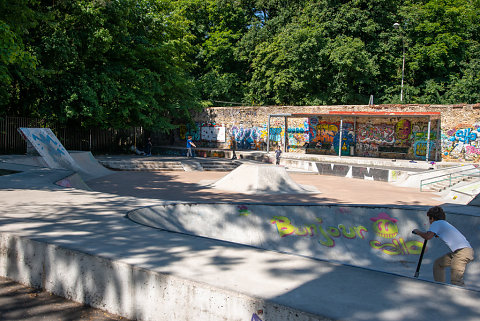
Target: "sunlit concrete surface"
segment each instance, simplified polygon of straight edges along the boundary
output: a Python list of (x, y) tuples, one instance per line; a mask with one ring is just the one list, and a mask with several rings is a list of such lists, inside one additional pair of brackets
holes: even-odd
[[(383, 182), (374, 182), (300, 174), (291, 176), (300, 184), (317, 186), (322, 194), (261, 196), (233, 193), (207, 188), (198, 183), (203, 180), (220, 178), (227, 173), (192, 172), (179, 174), (127, 173), (120, 172), (85, 182), (95, 191), (59, 187), (53, 183), (75, 173), (66, 171), (37, 168), (18, 174), (0, 177), (0, 274), (19, 281), (42, 287), (54, 293), (128, 317), (143, 320), (251, 320), (253, 316), (266, 320), (455, 320), (480, 320), (479, 291), (429, 281), (428, 261), (433, 259), (434, 251), (427, 251), (420, 280), (404, 275), (375, 270), (373, 265), (367, 268), (327, 261), (305, 254), (320, 242), (318, 238), (310, 238), (310, 244), (291, 235), (283, 237), (278, 234), (278, 226), (271, 222), (272, 216), (292, 217), (292, 225), (301, 224), (302, 210), (288, 211), (285, 203), (306, 205), (316, 203), (332, 209), (332, 213), (312, 212), (304, 221), (322, 218), (322, 226), (366, 225), (369, 234), (373, 229), (370, 218), (377, 217), (379, 213), (369, 212), (344, 223), (339, 219), (328, 221), (342, 208), (360, 210), (360, 203), (375, 208), (397, 208), (386, 212), (391, 218), (408, 221), (399, 233), (404, 239), (415, 240), (408, 232), (409, 228), (421, 223), (421, 215), (430, 205), (442, 204), (436, 195), (393, 186)], [(223, 224), (246, 218), (254, 219), (256, 213), (267, 206), (259, 203), (280, 203), (283, 207), (265, 210), (266, 223), (272, 232), (269, 241), (274, 244), (274, 238), (292, 243), (293, 251), (282, 248), (267, 249), (238, 243), (234, 240), (217, 240), (208, 235), (200, 237), (184, 231), (171, 232), (139, 224), (127, 218), (126, 214), (141, 208), (186, 207), (181, 204), (195, 199), (233, 203)], [(376, 253), (366, 238), (349, 239), (342, 237), (331, 239), (348, 250), (349, 242), (365, 241), (359, 251), (368, 250), (369, 254)], [(446, 214), (471, 214), (477, 210), (469, 207), (448, 205)], [(352, 262), (357, 258), (372, 258), (349, 249)], [(323, 188), (313, 184), (304, 184), (312, 177), (323, 184)], [(413, 206), (415, 214), (412, 219), (405, 209)], [(333, 190), (334, 181), (339, 179), (337, 192)], [(477, 282), (469, 273), (467, 282)], [(415, 264), (407, 263), (406, 271)], [(470, 239), (477, 237), (466, 233)], [(408, 261), (416, 261), (413, 255)], [(208, 219), (201, 222), (208, 225)]]

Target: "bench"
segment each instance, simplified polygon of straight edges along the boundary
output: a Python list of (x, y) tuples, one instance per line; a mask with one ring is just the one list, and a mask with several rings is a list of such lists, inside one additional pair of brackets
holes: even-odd
[(398, 156), (394, 158), (396, 158), (405, 157), (408, 153), (409, 147), (405, 147), (387, 146), (379, 146), (378, 149), (379, 155), (392, 156)]

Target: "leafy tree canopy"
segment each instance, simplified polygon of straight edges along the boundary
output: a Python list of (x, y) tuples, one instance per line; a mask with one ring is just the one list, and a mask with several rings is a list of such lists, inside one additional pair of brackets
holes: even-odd
[[(375, 103), (479, 103), (480, 71), (480, 0), (210, 0), (18, 0), (11, 2), (0, 0), (0, 115), (33, 115), (66, 122), (77, 122), (85, 125), (119, 128), (133, 126), (170, 130), (176, 123), (188, 121), (191, 112), (199, 107), (212, 105), (267, 104), (309, 105), (316, 104), (365, 104), (373, 94)], [(404, 101), (399, 101), (404, 57), (406, 61), (403, 76)]]

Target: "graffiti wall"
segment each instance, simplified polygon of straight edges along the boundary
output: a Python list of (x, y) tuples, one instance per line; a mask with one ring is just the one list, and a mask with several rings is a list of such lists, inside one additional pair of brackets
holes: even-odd
[[(308, 119), (309, 127), (308, 137), (309, 147), (319, 149), (328, 150), (332, 154), (338, 155), (340, 147), (342, 151), (342, 155), (349, 155), (351, 149), (355, 144), (354, 123), (350, 121), (345, 121), (341, 124), (340, 119), (320, 119), (317, 117), (311, 117)], [(342, 128), (342, 132), (340, 134), (340, 127)], [(339, 143), (341, 138), (341, 144)]]
[[(422, 160), (426, 159), (427, 147), (428, 123), (425, 119), (392, 118), (387, 122), (376, 122), (369, 120), (367, 123), (358, 123), (357, 140), (357, 154), (361, 156), (380, 157), (381, 153), (404, 154), (405, 158)], [(437, 139), (436, 126), (431, 126), (429, 151), (431, 159), (436, 151), (436, 143)]]
[[(480, 104), (436, 105), (413, 105), (333, 106), (259, 106), (213, 107), (207, 108), (198, 114), (196, 126), (184, 126), (181, 136), (185, 137), (186, 133), (191, 134), (195, 140), (200, 140), (203, 125), (218, 123), (225, 127), (226, 141), (214, 140), (208, 146), (220, 148), (231, 148), (230, 136), (234, 135), (239, 149), (265, 150), (268, 136), (270, 135), (270, 146), (274, 147), (287, 141), (287, 150), (290, 152), (338, 155), (339, 150), (345, 155), (362, 156), (388, 158), (402, 158), (416, 160), (436, 160), (476, 162), (480, 160), (480, 151), (478, 130), (480, 123)], [(334, 115), (340, 112), (370, 112), (372, 116), (364, 114), (360, 116), (344, 115)], [(271, 117), (270, 133), (266, 133), (269, 115), (281, 115)], [(430, 137), (428, 137), (428, 118), (431, 117)], [(339, 134), (341, 118), (343, 130)], [(289, 122), (285, 124), (285, 116)]]
[(470, 124), (460, 124), (452, 128), (442, 131), (441, 136), (443, 158), (446, 160), (480, 162), (480, 135), (479, 131), (480, 125), (480, 119)]
[(310, 129), (308, 119), (304, 118), (290, 118), (288, 121), (287, 134), (289, 151), (293, 152), (294, 151), (301, 150), (309, 140), (309, 135)]

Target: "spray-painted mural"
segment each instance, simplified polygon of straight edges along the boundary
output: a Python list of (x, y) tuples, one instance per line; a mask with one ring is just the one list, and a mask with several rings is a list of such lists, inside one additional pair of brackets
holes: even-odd
[(393, 125), (385, 124), (374, 124), (367, 123), (363, 124), (358, 124), (358, 141), (361, 143), (367, 143), (371, 144), (380, 145), (394, 144), (395, 140), (394, 130)]
[(266, 128), (252, 127), (245, 127), (242, 125), (237, 126), (232, 126), (232, 135), (235, 139), (238, 149), (246, 149), (261, 150), (266, 141)]
[(309, 124), (307, 120), (302, 119), (301, 122), (297, 121), (298, 122), (289, 121), (287, 133), (288, 141), (288, 145), (291, 150), (301, 148), (305, 145), (305, 143), (309, 141)]
[(443, 158), (446, 160), (480, 162), (480, 120), (471, 125), (465, 124), (460, 124), (443, 132), (441, 136), (442, 144)]
[[(312, 117), (308, 119), (309, 125), (309, 139), (308, 141), (312, 147), (315, 146), (319, 148), (332, 150), (335, 154), (339, 154), (339, 147), (342, 151), (342, 155), (350, 155), (350, 147), (354, 146), (355, 144), (354, 124), (351, 122), (342, 122), (342, 133), (340, 134), (340, 121), (321, 121), (316, 117)], [(340, 136), (342, 141), (340, 145)]]
[[(353, 239), (358, 238), (364, 240), (368, 231), (366, 227), (362, 225), (346, 226), (342, 225), (322, 227), (323, 219), (318, 217), (316, 223), (309, 224), (298, 226), (293, 225), (291, 221), (288, 217), (280, 216), (276, 216), (271, 219), (271, 223), (276, 225), (277, 231), (282, 238), (290, 235), (302, 237), (317, 237), (320, 245), (327, 247), (336, 247), (335, 238), (343, 237), (347, 239)], [(372, 229), (376, 236), (386, 240), (373, 239), (369, 241), (370, 247), (389, 255), (400, 255), (419, 254), (424, 243), (414, 240), (406, 241), (402, 238), (395, 238), (398, 234), (399, 229), (397, 224), (398, 220), (389, 216), (386, 212), (381, 212), (375, 217), (369, 219), (373, 222)]]
[[(179, 203), (146, 208), (128, 213), (129, 218), (144, 225), (232, 242), (236, 242), (261, 248), (366, 267), (373, 267), (378, 270), (411, 275), (423, 245), (423, 239), (411, 233), (412, 229), (428, 225), (424, 210), (405, 208), (399, 208), (321, 205), (317, 206), (275, 206), (263, 204), (183, 204)], [(462, 229), (480, 218), (470, 217), (468, 223), (463, 216), (449, 214), (449, 219)], [(432, 241), (427, 250), (430, 257), (439, 255), (445, 250)], [(473, 237), (471, 243), (475, 246), (478, 242), (478, 237)], [(172, 224), (170, 217), (177, 217), (176, 224)]]
[[(283, 144), (285, 135), (287, 135), (287, 148), (289, 152), (314, 152), (324, 154), (338, 155), (340, 147), (342, 156), (350, 155), (368, 157), (380, 157), (386, 153), (392, 157), (425, 160), (429, 150), (429, 160), (433, 160), (436, 156), (440, 156), (440, 144), (437, 148), (438, 131), (436, 121), (431, 124), (429, 141), (428, 136), (428, 121), (424, 118), (403, 118), (399, 117), (370, 119), (362, 118), (353, 121), (353, 117), (342, 122), (342, 132), (340, 136), (340, 119), (334, 117), (316, 116), (312, 117), (289, 117), (285, 126), (285, 117), (272, 117), (270, 123), (270, 131), (267, 135), (267, 122), (259, 125), (244, 123), (235, 124), (230, 127), (224, 125), (218, 126), (213, 123), (197, 123), (193, 126), (180, 126), (180, 138), (184, 139), (188, 135), (192, 135), (194, 140), (215, 143), (223, 143), (225, 148), (231, 148), (233, 136), (239, 150), (266, 150), (268, 136), (271, 148)], [(450, 131), (442, 132), (442, 139), (444, 151), (443, 156), (455, 160), (470, 160), (474, 161), (480, 159), (480, 143), (476, 145), (480, 137), (477, 131), (480, 125), (480, 121), (478, 126), (460, 125)], [(207, 145), (212, 147), (219, 146), (215, 145)], [(428, 140), (430, 145), (426, 148)]]
[[(357, 138), (357, 155), (362, 156), (367, 156), (378, 157), (380, 151), (396, 152), (406, 154), (407, 158), (426, 159), (428, 135), (428, 123), (423, 120), (414, 121), (407, 119), (400, 119), (391, 123), (362, 123), (358, 125)], [(434, 155), (436, 146), (437, 133), (431, 129), (430, 134), (430, 147), (429, 145), (430, 159)]]

